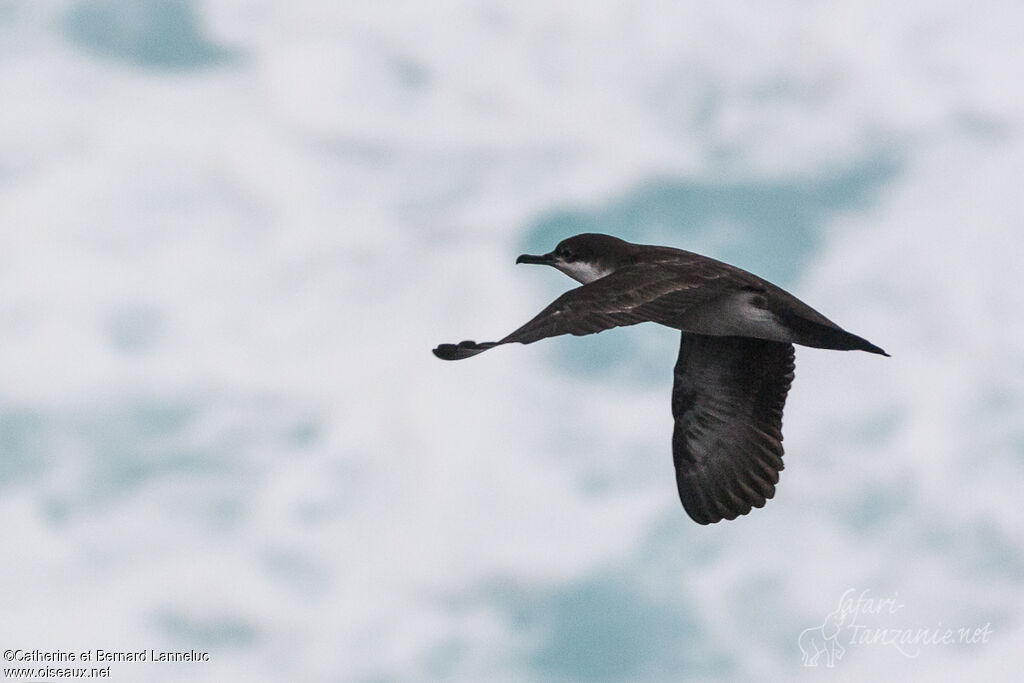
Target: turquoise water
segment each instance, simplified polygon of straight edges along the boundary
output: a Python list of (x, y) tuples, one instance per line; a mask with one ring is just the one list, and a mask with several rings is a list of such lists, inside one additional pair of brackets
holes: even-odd
[[(208, 663), (111, 664), (112, 680), (183, 681), (578, 681), (783, 680), (818, 677), (826, 665), (804, 666), (798, 640), (824, 622), (850, 588), (900, 604), (895, 612), (859, 614), (863, 628), (992, 628), (987, 642), (924, 646), (914, 657), (889, 645), (851, 643), (830, 673), (848, 680), (1012, 680), (1021, 638), (1024, 422), (1024, 302), (1019, 285), (1024, 145), (1016, 79), (1021, 9), (989, 2), (977, 7), (745, 5), (409, 3), (88, 1), (0, 3), (0, 513), (4, 523), (0, 650), (207, 651)], [(785, 417), (786, 466), (775, 500), (744, 519), (705, 528), (688, 521), (677, 501), (671, 463), (669, 394), (678, 333), (645, 326), (494, 351), (460, 364), (441, 364), (428, 351), (439, 342), (501, 337), (574, 284), (553, 272), (513, 264), (517, 254), (546, 252), (565, 236), (589, 230), (697, 251), (760, 273), (893, 354), (892, 358), (801, 349)]]

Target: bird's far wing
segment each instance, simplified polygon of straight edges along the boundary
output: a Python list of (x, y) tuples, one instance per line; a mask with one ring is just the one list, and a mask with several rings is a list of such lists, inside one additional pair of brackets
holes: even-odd
[(496, 342), (482, 342), (464, 341), (458, 344), (441, 344), (432, 351), (437, 357), (447, 360), (467, 358), (499, 345), (516, 342), (527, 344), (549, 337), (570, 334), (580, 336), (599, 332), (616, 327), (636, 324), (649, 321), (666, 323), (692, 303), (700, 294), (701, 276), (696, 275), (688, 277), (679, 271), (659, 264), (643, 264), (623, 268), (607, 276), (564, 293), (531, 320), (510, 334)]
[(675, 424), (673, 436), (673, 454), (680, 500), (691, 518), (702, 524), (734, 519), (764, 505), (773, 496), (783, 465), (783, 454), (781, 426), (784, 403), (794, 375), (794, 352), (792, 344), (740, 337), (714, 337), (684, 333), (674, 374), (672, 408)]

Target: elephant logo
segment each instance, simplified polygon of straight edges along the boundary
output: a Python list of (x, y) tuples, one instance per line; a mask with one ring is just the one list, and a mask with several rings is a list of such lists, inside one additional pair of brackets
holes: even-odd
[(827, 667), (834, 667), (837, 660), (841, 659), (846, 650), (839, 644), (838, 639), (848, 615), (842, 609), (837, 609), (826, 617), (822, 625), (806, 629), (801, 633), (798, 639), (798, 644), (802, 653), (802, 660), (805, 667), (818, 666), (821, 656), (825, 654), (825, 663)]

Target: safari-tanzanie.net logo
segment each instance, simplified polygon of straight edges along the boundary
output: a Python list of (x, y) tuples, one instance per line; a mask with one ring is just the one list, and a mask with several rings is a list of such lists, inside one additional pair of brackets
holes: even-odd
[(945, 625), (941, 623), (922, 625), (909, 616), (897, 593), (882, 597), (874, 597), (869, 589), (860, 590), (851, 588), (843, 593), (836, 608), (826, 616), (821, 624), (801, 631), (798, 640), (803, 665), (809, 667), (820, 666), (835, 667), (851, 647), (884, 647), (893, 649), (901, 655), (910, 658), (916, 658), (927, 648), (942, 646), (971, 646), (989, 642), (992, 632), (990, 621), (979, 625)]

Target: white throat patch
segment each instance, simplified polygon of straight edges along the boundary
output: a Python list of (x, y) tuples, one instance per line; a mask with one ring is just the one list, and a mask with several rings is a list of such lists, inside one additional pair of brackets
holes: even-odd
[(591, 263), (577, 261), (575, 262), (559, 263), (555, 264), (556, 268), (575, 280), (584, 284), (597, 280), (611, 273), (612, 269), (601, 268)]

